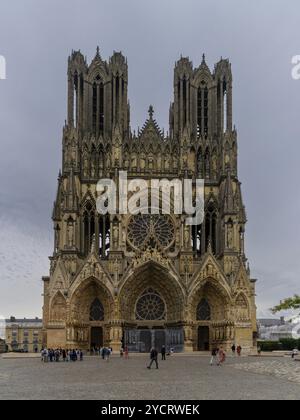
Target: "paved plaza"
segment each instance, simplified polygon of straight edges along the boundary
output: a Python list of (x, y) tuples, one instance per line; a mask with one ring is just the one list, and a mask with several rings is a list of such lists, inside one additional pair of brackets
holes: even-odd
[(221, 367), (209, 365), (209, 356), (193, 355), (174, 355), (159, 363), (159, 369), (147, 370), (146, 366), (148, 362), (148, 355), (133, 355), (127, 360), (114, 356), (107, 363), (98, 357), (86, 357), (83, 362), (55, 363), (42, 363), (39, 358), (0, 359), (0, 399), (143, 399), (267, 399), (300, 399), (300, 362), (296, 362), (289, 358), (260, 358), (254, 357), (228, 358), (225, 364)]

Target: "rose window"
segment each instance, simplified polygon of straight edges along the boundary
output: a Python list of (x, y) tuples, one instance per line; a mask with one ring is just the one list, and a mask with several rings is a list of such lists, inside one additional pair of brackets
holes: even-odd
[(152, 289), (148, 289), (138, 300), (136, 306), (136, 318), (139, 320), (161, 320), (165, 318), (165, 305), (159, 294)]
[(165, 249), (170, 247), (174, 240), (174, 225), (170, 216), (166, 215), (148, 215), (139, 214), (131, 217), (128, 226), (127, 235), (128, 241), (134, 248), (143, 249), (149, 247), (155, 248), (155, 244), (161, 248)]

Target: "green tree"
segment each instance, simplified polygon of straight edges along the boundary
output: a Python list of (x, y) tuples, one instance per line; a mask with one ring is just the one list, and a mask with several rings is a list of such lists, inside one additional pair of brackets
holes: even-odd
[(287, 298), (281, 301), (280, 300), (280, 304), (275, 306), (272, 308), (271, 309), (272, 313), (274, 314), (280, 311), (284, 310), (295, 309), (293, 310), (298, 309), (300, 308), (300, 296), (298, 295), (294, 295), (294, 297)]

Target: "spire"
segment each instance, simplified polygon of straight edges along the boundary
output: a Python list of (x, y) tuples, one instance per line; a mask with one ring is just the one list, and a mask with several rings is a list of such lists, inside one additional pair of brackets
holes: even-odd
[(102, 60), (101, 58), (99, 45), (98, 47), (97, 45), (96, 52), (94, 59), (93, 58), (92, 62), (97, 61), (95, 62), (100, 61)]
[(152, 105), (150, 105), (148, 111), (149, 115), (149, 119), (152, 120), (153, 120), (154, 109)]
[(231, 171), (229, 167), (227, 170), (227, 176), (225, 181), (224, 192), (223, 203), (224, 201), (224, 211), (230, 213), (234, 211), (233, 200), (233, 192), (231, 176)]
[(205, 54), (203, 52), (201, 65), (206, 64), (205, 58)]
[(56, 195), (56, 199), (54, 202), (52, 215), (52, 219), (55, 220), (60, 220), (61, 218), (61, 194), (62, 178), (61, 173), (59, 170), (58, 183), (57, 191)]
[(207, 253), (213, 254), (211, 253), (213, 253), (212, 250), (211, 239), (209, 238), (207, 249)]

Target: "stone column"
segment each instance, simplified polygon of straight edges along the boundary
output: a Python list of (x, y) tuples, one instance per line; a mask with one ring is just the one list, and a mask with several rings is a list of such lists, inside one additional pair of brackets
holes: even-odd
[(111, 325), (110, 326), (110, 345), (115, 353), (116, 350), (118, 352), (120, 349), (122, 345), (122, 341), (121, 343), (123, 331), (121, 325), (122, 324), (118, 321), (112, 321)]
[(183, 327), (184, 333), (184, 351), (187, 352), (193, 352), (193, 347), (192, 330), (192, 326), (190, 325), (186, 325)]

